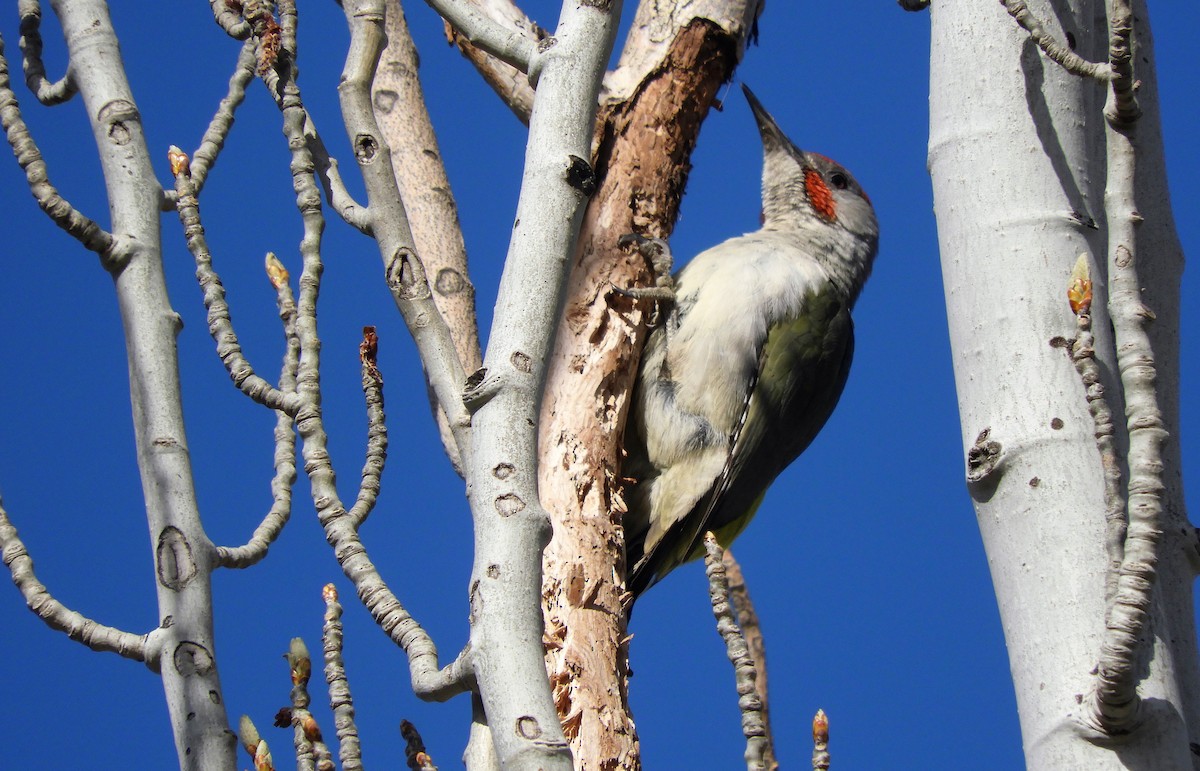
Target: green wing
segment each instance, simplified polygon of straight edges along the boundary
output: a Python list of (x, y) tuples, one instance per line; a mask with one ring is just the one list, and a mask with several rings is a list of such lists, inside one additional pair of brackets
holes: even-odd
[(713, 530), (722, 544), (727, 545), (747, 526), (771, 483), (812, 442), (833, 411), (845, 386), (853, 353), (853, 327), (848, 309), (832, 289), (811, 296), (801, 317), (772, 327), (760, 356), (760, 369), (740, 423), (730, 440), (731, 450), (722, 473), (715, 478), (712, 490), (699, 501), (692, 513), (677, 523), (643, 562), (654, 574), (639, 576), (630, 585), (649, 585), (679, 565), (703, 554), (702, 534)]

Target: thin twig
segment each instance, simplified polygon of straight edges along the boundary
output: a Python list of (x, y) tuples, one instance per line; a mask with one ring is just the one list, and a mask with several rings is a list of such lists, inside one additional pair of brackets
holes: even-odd
[(78, 87), (71, 75), (69, 64), (66, 74), (57, 82), (50, 82), (47, 77), (42, 56), (43, 44), (40, 32), (42, 14), (39, 0), (19, 0), (18, 11), (20, 18), (20, 34), (19, 45), (23, 53), (23, 67), (27, 86), (42, 105), (51, 106), (67, 102), (77, 93)]
[[(243, 19), (239, 10), (235, 10), (231, 5), (229, 0), (209, 0), (214, 19), (231, 37), (241, 40), (247, 38), (251, 31), (250, 25)], [(240, 1), (236, 5), (241, 6)]]
[(1113, 602), (1109, 604), (1094, 685), (1082, 707), (1083, 721), (1107, 736), (1127, 733), (1141, 721), (1141, 700), (1136, 687), (1142, 676), (1137, 663), (1147, 657), (1154, 637), (1145, 633), (1151, 610), (1162, 529), (1163, 464), (1161, 448), (1167, 436), (1158, 402), (1155, 359), (1146, 327), (1155, 316), (1142, 302), (1142, 287), (1136, 269), (1137, 226), (1143, 221), (1135, 198), (1137, 108), (1131, 99), (1132, 65), (1128, 58), (1133, 19), (1126, 2), (1116, 0), (1110, 20), (1110, 56), (1117, 74), (1106, 105), (1107, 176), (1105, 205), (1108, 234), (1108, 307), (1123, 392), (1128, 433), (1127, 532)]
[[(292, 507), (292, 489), (297, 476), (295, 448), (295, 420), (284, 411), (276, 411), (277, 421), (273, 436), (275, 444), (274, 459), (275, 474), (271, 482), (272, 506), (247, 543), (239, 547), (217, 547), (218, 564), (222, 567), (243, 568), (255, 564), (265, 557), (270, 546), (276, 539), (290, 518)], [(296, 308), (286, 269), (273, 253), (268, 253), (266, 260), (268, 276), (276, 290), (280, 316), (285, 333), (286, 347), (279, 383), (279, 389), (285, 393), (294, 393), (299, 354), (299, 342), (296, 333)]]
[(255, 771), (274, 771), (273, 760), (267, 742), (261, 738), (254, 724), (248, 716), (242, 715), (239, 722), (238, 736), (244, 748), (251, 757), (254, 764)]
[(208, 174), (215, 164), (233, 124), (238, 107), (243, 103), (246, 95), (246, 86), (254, 76), (255, 50), (255, 42), (247, 40), (243, 45), (238, 57), (234, 72), (229, 79), (227, 94), (221, 101), (202, 138), (199, 146), (193, 154), (191, 165), (191, 178), (198, 194), (202, 189)]
[(31, 191), (40, 208), (49, 215), (52, 221), (88, 249), (98, 254), (110, 269), (116, 265), (115, 238), (95, 222), (74, 208), (49, 181), (47, 168), (40, 151), (23, 119), (17, 99), (11, 87), (7, 60), (4, 56), (4, 41), (0, 36), (0, 124), (6, 132), (7, 140), (12, 147), (17, 160), (24, 172)]
[(306, 115), (297, 83), (294, 50), (296, 15), (294, 0), (279, 1), (284, 51), (278, 81), (285, 136), (292, 154), (291, 169), (297, 207), (302, 217), (304, 234), (299, 247), (304, 266), (299, 282), (296, 329), (301, 344), (296, 393), (304, 403), (297, 415), (297, 429), (303, 441), (303, 455), (318, 518), (343, 571), (352, 582), (361, 601), (387, 635), (407, 653), (414, 690), (422, 699), (445, 700), (472, 687), (470, 657), (466, 653), (439, 671), (436, 646), (422, 627), (415, 621), (380, 576), (361, 541), (336, 489), (335, 476), (327, 449), (328, 441), (321, 414), (320, 345), (316, 322), (316, 309), (322, 271), (321, 236), (324, 226), (320, 193), (314, 181), (312, 154), (305, 137)]
[[(97, 652), (112, 652), (129, 659), (146, 662), (148, 658), (148, 635), (138, 635), (100, 624), (65, 606), (54, 598), (36, 576), (32, 560), (0, 500), (0, 553), (11, 574), (13, 582), (21, 593), (31, 611), (51, 628), (64, 633), (71, 639)], [(153, 669), (158, 662), (150, 660)]]
[(360, 357), (362, 368), (362, 386), (365, 396), (368, 427), (366, 455), (357, 498), (348, 513), (354, 528), (358, 529), (374, 509), (380, 490), (380, 482), (386, 461), (388, 441), (383, 393), (383, 380), (377, 366), (377, 351), (378, 339), (374, 327), (364, 327), (363, 340), (360, 346)]
[[(302, 639), (298, 637), (292, 639), (285, 657), (289, 665), (292, 686), (290, 694), (291, 707), (285, 713), (293, 728), (293, 736), (297, 757), (297, 768), (301, 771), (312, 769), (316, 771), (333, 771), (335, 767), (328, 747), (325, 743), (318, 723), (308, 708), (311, 702), (307, 687), (311, 674), (311, 657)], [(285, 716), (283, 712), (277, 718), (277, 726)]]
[(187, 156), (176, 147), (172, 147), (169, 156), (175, 177), (179, 217), (183, 225), (188, 247), (196, 264), (196, 277), (202, 289), (210, 333), (217, 345), (217, 353), (236, 387), (254, 401), (275, 410), (280, 410), (295, 415), (301, 401), (295, 394), (284, 392), (256, 374), (254, 369), (244, 356), (232, 323), (223, 285), (212, 265), (212, 259), (201, 220), (195, 186), (189, 175), (190, 166)]
[(766, 756), (775, 754), (769, 748), (770, 738), (766, 732), (762, 711), (762, 702), (755, 687), (756, 673), (755, 663), (734, 617), (729, 601), (729, 588), (722, 559), (724, 550), (710, 531), (704, 536), (706, 574), (709, 580), (709, 592), (718, 631), (725, 643), (727, 655), (733, 665), (743, 733), (747, 741), (745, 756), (748, 771), (766, 771)]
[(406, 743), (405, 750), (406, 761), (409, 768), (413, 771), (439, 771), (427, 751), (421, 735), (414, 725), (409, 720), (402, 720), (400, 724), (400, 732)]
[[(367, 235), (372, 235), (366, 208), (355, 200), (348, 190), (340, 174), (338, 161), (331, 156), (312, 118), (301, 104), (296, 108), (304, 111), (302, 134), (307, 143), (312, 163), (331, 207), (346, 223)], [(279, 108), (283, 110), (283, 97), (278, 70), (272, 68), (258, 73)], [(261, 42), (256, 35), (254, 39), (256, 46), (261, 47)], [(256, 55), (260, 60), (262, 56), (260, 49)], [(264, 19), (260, 14), (255, 19)]]
[(755, 687), (761, 702), (761, 715), (767, 743), (764, 760), (767, 771), (774, 771), (779, 765), (773, 751), (773, 735), (770, 722), (765, 642), (759, 620), (741, 569), (731, 549), (724, 549), (723, 560), (729, 591), (729, 598), (737, 614), (737, 621), (756, 669)]
[(827, 717), (822, 708), (818, 710), (812, 722), (812, 728), (814, 747), (812, 757), (812, 768), (816, 771), (827, 771), (831, 764), (831, 757), (828, 750), (829, 732), (829, 726)]
[(1114, 74), (1109, 64), (1091, 62), (1076, 54), (1046, 31), (1044, 24), (1027, 6), (1024, 0), (1000, 0), (1008, 12), (1020, 26), (1028, 32), (1032, 41), (1050, 58), (1069, 72), (1106, 83), (1113, 79)]
[(534, 78), (536, 74), (535, 60), (538, 53), (538, 43), (525, 34), (506, 28), (478, 10), (473, 3), (462, 0), (425, 0), (428, 4), (474, 46)]
[(337, 591), (333, 584), (327, 584), (321, 592), (326, 606), (322, 636), (324, 659), (324, 671), (329, 693), (339, 745), (339, 755), (343, 771), (362, 771), (361, 748), (356, 724), (353, 701), (346, 675), (342, 650), (344, 633), (341, 620), (342, 608), (338, 601)]
[(1106, 399), (1099, 366), (1096, 362), (1091, 322), (1092, 284), (1086, 256), (1081, 254), (1072, 273), (1068, 296), (1071, 307), (1077, 318), (1078, 335), (1068, 351), (1085, 387), (1089, 411), (1094, 421), (1094, 435), (1100, 455), (1104, 478), (1106, 571), (1105, 580), (1106, 608), (1110, 607), (1115, 595), (1119, 571), (1123, 560), (1127, 523), (1125, 504), (1121, 486), (1121, 470), (1114, 437), (1115, 432), (1111, 409)]

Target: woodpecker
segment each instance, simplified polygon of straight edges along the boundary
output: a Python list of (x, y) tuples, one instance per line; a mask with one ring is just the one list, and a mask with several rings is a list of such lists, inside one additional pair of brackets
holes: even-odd
[[(626, 533), (627, 588), (634, 598), (682, 564), (703, 554), (703, 533), (712, 530), (726, 547), (746, 527), (775, 477), (807, 448), (830, 416), (844, 388), (853, 354), (851, 309), (869, 275), (878, 245), (878, 225), (872, 203), (852, 175), (836, 162), (793, 145), (748, 87), (742, 86), (759, 128), (763, 147), (762, 228), (724, 242), (695, 256), (675, 277), (671, 309), (651, 333), (643, 353), (625, 437), (627, 474), (637, 481), (627, 495)], [(643, 255), (667, 248), (663, 242), (638, 239)], [(658, 287), (645, 296), (663, 297)]]

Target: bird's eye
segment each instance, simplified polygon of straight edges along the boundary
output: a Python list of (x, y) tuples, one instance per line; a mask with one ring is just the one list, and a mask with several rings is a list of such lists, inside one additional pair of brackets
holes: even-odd
[(835, 172), (830, 175), (829, 182), (835, 189), (844, 190), (849, 187), (849, 179), (843, 172)]

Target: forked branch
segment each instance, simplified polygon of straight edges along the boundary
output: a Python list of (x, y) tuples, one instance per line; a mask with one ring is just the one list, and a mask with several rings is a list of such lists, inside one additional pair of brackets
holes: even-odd
[[(238, 547), (217, 547), (218, 564), (223, 567), (242, 568), (255, 564), (265, 557), (270, 546), (276, 539), (289, 519), (292, 511), (292, 489), (297, 476), (295, 445), (295, 419), (283, 411), (277, 411), (273, 437), (275, 442), (274, 461), (275, 474), (271, 482), (272, 506), (247, 543)], [(276, 292), (280, 318), (283, 324), (286, 347), (278, 387), (285, 393), (295, 393), (299, 351), (299, 341), (296, 332), (296, 308), (286, 269), (273, 253), (268, 253), (266, 259), (267, 274)]]

